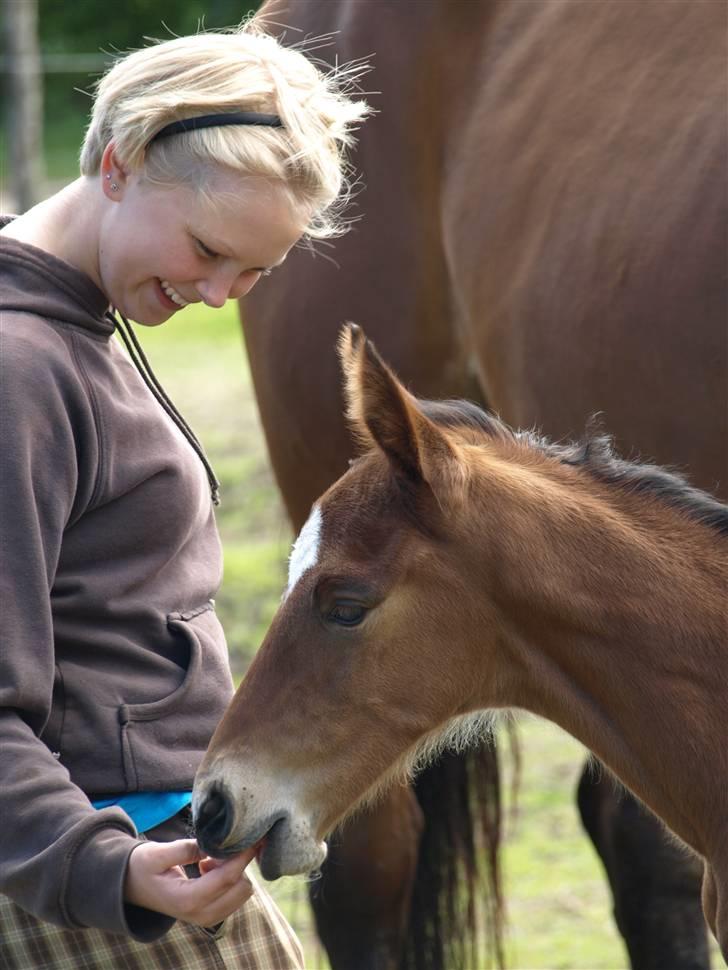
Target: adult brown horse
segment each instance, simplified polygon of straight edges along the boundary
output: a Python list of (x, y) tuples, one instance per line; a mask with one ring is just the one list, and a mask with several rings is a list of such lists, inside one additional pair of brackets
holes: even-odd
[[(706, 0), (510, 2), (506, 0), (282, 0), (265, 6), (272, 20), (295, 28), (289, 39), (338, 31), (333, 49), (341, 61), (376, 53), (371, 83), (381, 113), (364, 127), (356, 163), (367, 181), (359, 200), (363, 218), (333, 252), (336, 262), (293, 253), (269, 291), (262, 282), (245, 304), (246, 341), (272, 462), (295, 528), (301, 528), (313, 501), (344, 469), (352, 448), (343, 423), (334, 342), (343, 319), (360, 321), (409, 386), (426, 397), (469, 397), (492, 406), (513, 426), (539, 426), (554, 439), (579, 434), (589, 413), (601, 410), (621, 449), (683, 467), (695, 484), (728, 498), (726, 295), (726, 5)], [(635, 968), (705, 968), (708, 960), (698, 896), (698, 875), (632, 800), (617, 798), (608, 783), (585, 774), (578, 795), (583, 820), (606, 866), (614, 896), (616, 917)], [(370, 821), (363, 817), (338, 850), (337, 882), (318, 914), (328, 947), (340, 967), (375, 966), (382, 947), (395, 953), (417, 849), (417, 809), (401, 796), (399, 803), (384, 801)], [(383, 846), (387, 824), (395, 833), (374, 859), (366, 844)], [(382, 891), (397, 876), (399, 893)], [(358, 842), (365, 855), (346, 849)]]
[(515, 706), (551, 719), (582, 740), (704, 861), (703, 904), (708, 922), (728, 958), (728, 729), (724, 715), (728, 702), (728, 507), (661, 468), (617, 459), (607, 437), (591, 434), (582, 446), (553, 445), (533, 433), (514, 433), (499, 420), (464, 402), (420, 402), (403, 388), (356, 326), (343, 332), (342, 351), (350, 416), (365, 453), (315, 504), (291, 554), (288, 589), (262, 646), (212, 740), (194, 783), (193, 812), (199, 844), (208, 853), (222, 858), (260, 842), (259, 863), (265, 878), (317, 869), (325, 857), (324, 836), (362, 802), (403, 776), (442, 743), (483, 734), (489, 711)]

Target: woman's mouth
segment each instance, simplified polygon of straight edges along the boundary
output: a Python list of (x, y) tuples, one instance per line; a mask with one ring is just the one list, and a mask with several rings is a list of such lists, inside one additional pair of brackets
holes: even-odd
[(187, 301), (174, 289), (168, 281), (164, 280), (155, 279), (158, 297), (163, 306), (167, 309), (177, 310), (186, 307), (189, 301)]

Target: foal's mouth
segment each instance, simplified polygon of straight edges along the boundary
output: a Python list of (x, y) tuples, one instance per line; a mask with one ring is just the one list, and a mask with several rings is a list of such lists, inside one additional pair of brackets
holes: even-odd
[(207, 840), (204, 835), (196, 834), (198, 844), (203, 852), (213, 858), (224, 859), (231, 857), (257, 844), (256, 853), (256, 859), (260, 860), (268, 840), (284, 821), (286, 816), (282, 815), (270, 816), (249, 831), (243, 838), (220, 845)]
[(258, 847), (256, 851), (256, 860), (262, 874), (268, 873), (274, 868), (271, 856), (275, 853), (278, 856), (279, 844), (283, 836), (282, 830), (286, 820), (285, 817), (278, 817), (273, 823), (265, 835), (261, 839)]

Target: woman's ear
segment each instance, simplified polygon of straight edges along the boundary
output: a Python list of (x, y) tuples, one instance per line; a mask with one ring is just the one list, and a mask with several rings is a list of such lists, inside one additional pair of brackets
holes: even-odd
[(115, 150), (114, 142), (110, 141), (106, 147), (102, 156), (100, 171), (102, 190), (107, 198), (115, 202), (120, 201), (127, 183), (128, 173), (118, 160)]

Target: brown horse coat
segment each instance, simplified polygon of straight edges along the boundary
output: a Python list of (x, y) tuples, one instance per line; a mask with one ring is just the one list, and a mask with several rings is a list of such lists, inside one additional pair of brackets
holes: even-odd
[(334, 345), (340, 323), (349, 318), (361, 323), (405, 381), (425, 396), (466, 396), (485, 401), (516, 427), (538, 426), (554, 438), (581, 433), (587, 415), (601, 410), (621, 450), (682, 466), (696, 484), (728, 497), (728, 364), (726, 264), (728, 136), (725, 109), (728, 7), (708, 0), (493, 2), (358, 0), (283, 0), (265, 6), (275, 22), (299, 25), (310, 34), (339, 30), (335, 49), (341, 60), (376, 53), (370, 82), (380, 114), (363, 128), (356, 162), (367, 184), (358, 201), (363, 218), (333, 251), (334, 261), (293, 253), (270, 287), (262, 283), (245, 301), (245, 333), (257, 393), (274, 466), (295, 525), (302, 525), (312, 501), (343, 470), (350, 448), (343, 422)]
[[(359, 321), (408, 386), (424, 397), (467, 397), (490, 405), (515, 427), (537, 426), (554, 439), (581, 434), (588, 415), (600, 410), (621, 451), (677, 466), (696, 484), (728, 500), (728, 359), (726, 261), (728, 230), (728, 137), (725, 108), (728, 6), (708, 0), (416, 0), (274, 0), (263, 7), (274, 23), (291, 25), (288, 41), (336, 31), (331, 52), (341, 60), (372, 55), (374, 70), (366, 82), (379, 114), (364, 126), (355, 162), (366, 184), (357, 201), (362, 218), (331, 252), (335, 262), (293, 252), (269, 288), (263, 281), (245, 303), (245, 334), (255, 387), (274, 469), (295, 528), (301, 527), (313, 502), (345, 468), (353, 447), (344, 424), (334, 343), (343, 320)], [(617, 920), (636, 968), (708, 966), (698, 903), (687, 906), (687, 864), (629, 799), (615, 799), (608, 785), (585, 775), (578, 798), (583, 819), (610, 872)], [(386, 938), (395, 964), (398, 942), (381, 928), (409, 895), (358, 894), (361, 861), (355, 853), (357, 868), (342, 863), (331, 870), (350, 891), (355, 919), (375, 897), (385, 901), (349, 947), (350, 925), (342, 915), (348, 896), (338, 889), (328, 894), (331, 932), (344, 936), (338, 965), (349, 969), (367, 939)], [(600, 841), (618, 828), (626, 856), (640, 859), (639, 890)], [(398, 809), (382, 804), (377, 832), (383, 831)], [(409, 871), (410, 844), (401, 863)]]

